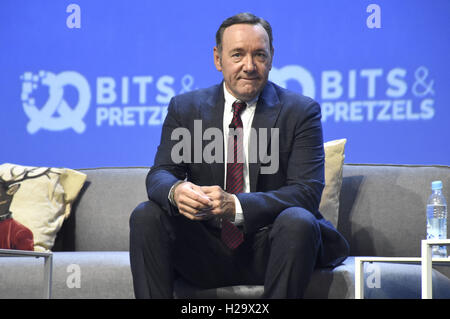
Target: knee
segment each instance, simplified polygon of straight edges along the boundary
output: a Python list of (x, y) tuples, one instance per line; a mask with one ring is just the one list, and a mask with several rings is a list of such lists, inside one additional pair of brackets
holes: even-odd
[(305, 209), (300, 207), (291, 207), (281, 212), (276, 219), (273, 226), (274, 234), (281, 236), (283, 236), (292, 243), (303, 243), (320, 240), (320, 229), (316, 217), (312, 213)]
[(149, 226), (157, 224), (161, 219), (161, 217), (164, 213), (162, 209), (157, 204), (152, 201), (147, 201), (139, 204), (132, 212), (130, 216), (129, 223), (130, 229), (134, 229), (143, 226), (149, 227)]

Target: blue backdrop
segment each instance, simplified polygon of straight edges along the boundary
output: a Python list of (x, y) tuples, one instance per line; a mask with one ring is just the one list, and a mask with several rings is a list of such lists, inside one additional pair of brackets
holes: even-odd
[(379, 0), (255, 1), (229, 0), (225, 1), (77, 0), (1, 0), (0, 5), (0, 133), (2, 137), (0, 163), (9, 162), (26, 165), (61, 166), (76, 168), (104, 166), (147, 166), (152, 165), (168, 103), (172, 95), (218, 83), (222, 78), (213, 65), (214, 34), (224, 19), (239, 12), (250, 11), (267, 19), (273, 26), (275, 54), (270, 78), (276, 83), (314, 98), (321, 104), (325, 140), (347, 137), (346, 162), (426, 164), (449, 164), (450, 74), (450, 0), (401, 0), (393, 1)]

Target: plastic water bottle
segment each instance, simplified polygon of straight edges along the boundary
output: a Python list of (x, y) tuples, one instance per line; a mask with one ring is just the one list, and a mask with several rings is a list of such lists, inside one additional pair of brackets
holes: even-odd
[[(442, 181), (432, 181), (432, 193), (429, 198), (427, 204), (427, 239), (447, 239), (447, 204), (445, 198), (442, 193)], [(447, 246), (436, 246), (438, 245), (432, 247), (432, 257), (447, 257)]]

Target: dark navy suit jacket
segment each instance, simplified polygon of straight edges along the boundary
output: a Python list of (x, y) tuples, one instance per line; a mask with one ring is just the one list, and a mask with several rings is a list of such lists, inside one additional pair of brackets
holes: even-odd
[[(279, 136), (279, 166), (277, 171), (272, 174), (261, 174), (262, 164), (267, 166), (274, 163), (263, 163), (265, 159), (259, 156), (249, 166), (250, 192), (237, 194), (243, 210), (244, 218), (244, 231), (248, 233), (254, 232), (263, 227), (271, 225), (277, 216), (285, 209), (291, 207), (303, 207), (313, 214), (317, 219), (321, 230), (322, 246), (318, 259), (318, 266), (336, 266), (348, 256), (348, 243), (330, 222), (324, 219), (318, 209), (324, 184), (324, 155), (320, 105), (312, 99), (295, 93), (268, 82), (259, 97), (255, 111), (252, 127), (258, 132), (260, 128), (267, 129), (278, 128)], [(223, 83), (209, 88), (194, 91), (173, 97), (169, 105), (167, 115), (163, 126), (160, 144), (156, 154), (154, 164), (147, 177), (146, 181), (148, 196), (170, 214), (178, 214), (177, 209), (171, 205), (168, 199), (169, 190), (176, 181), (186, 179), (197, 185), (224, 185), (224, 159), (216, 163), (194, 162), (194, 120), (201, 120), (202, 133), (209, 128), (223, 128), (224, 97)], [(181, 141), (171, 138), (173, 129), (184, 127), (191, 133), (192, 138), (190, 163), (174, 163), (171, 156), (172, 147)], [(269, 132), (265, 144), (270, 152), (271, 135)], [(253, 136), (249, 145), (261, 145), (259, 141), (255, 140)], [(211, 141), (202, 140), (202, 150)], [(223, 148), (223, 135), (221, 141)]]

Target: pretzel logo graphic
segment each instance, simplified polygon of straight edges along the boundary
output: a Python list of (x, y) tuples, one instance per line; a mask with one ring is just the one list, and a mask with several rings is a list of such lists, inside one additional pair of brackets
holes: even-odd
[(316, 97), (315, 96), (315, 86), (314, 79), (311, 73), (306, 69), (301, 66), (297, 65), (288, 65), (278, 69), (273, 66), (269, 75), (269, 79), (282, 87), (287, 88), (287, 84), (289, 80), (296, 81), (302, 88), (302, 94), (312, 98)]
[[(78, 73), (73, 71), (64, 71), (57, 75), (48, 71), (40, 71), (38, 75), (30, 72), (26, 72), (21, 76), (22, 84), (22, 93), (21, 98), (24, 111), (30, 120), (27, 125), (27, 130), (31, 135), (42, 129), (46, 129), (52, 131), (59, 131), (71, 128), (76, 132), (80, 134), (84, 132), (86, 128), (83, 118), (87, 113), (90, 103), (91, 95), (89, 85), (86, 79)], [(46, 103), (41, 107), (36, 107), (36, 102), (31, 94), (41, 85), (48, 86), (49, 97)], [(78, 103), (74, 106), (70, 106), (64, 98), (64, 87), (69, 84), (77, 89), (78, 93)]]

